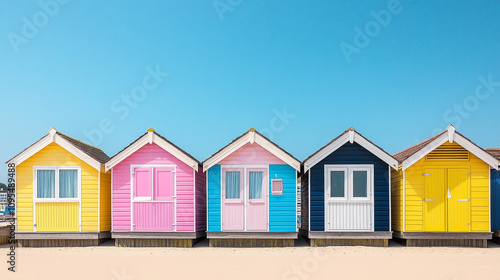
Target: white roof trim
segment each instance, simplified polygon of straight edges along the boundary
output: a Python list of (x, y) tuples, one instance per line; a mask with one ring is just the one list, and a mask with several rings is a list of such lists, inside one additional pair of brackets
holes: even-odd
[(324, 147), (319, 151), (312, 157), (304, 162), (304, 172), (306, 172), (322, 160), (348, 142), (352, 143), (356, 142), (357, 143), (364, 148), (369, 151), (383, 161), (396, 170), (398, 169), (398, 164), (397, 160), (370, 142), (365, 138), (352, 129), (347, 133), (345, 133), (333, 142)]
[(127, 148), (115, 156), (105, 164), (105, 170), (106, 172), (114, 167), (122, 161), (134, 153), (145, 145), (154, 143), (180, 160), (198, 172), (198, 162), (190, 157), (184, 152), (155, 134), (156, 133), (152, 131), (148, 131), (148, 133), (144, 135), (133, 143)]
[(20, 164), (53, 142), (57, 144), (69, 152), (99, 171), (101, 170), (101, 163), (88, 155), (75, 146), (71, 143), (56, 133), (58, 131), (53, 128), (51, 128), (48, 135), (47, 135), (27, 149), (9, 161), (9, 163), (15, 163), (17, 167)]
[(278, 158), (294, 168), (295, 170), (300, 171), (300, 162), (283, 151), (270, 141), (258, 134), (253, 131), (249, 131), (249, 132), (214, 155), (205, 161), (203, 165), (203, 170), (204, 172), (243, 146), (248, 143), (256, 143), (266, 150), (268, 151)]
[(455, 129), (451, 124), (447, 129), (447, 133), (442, 135), (428, 144), (423, 148), (413, 155), (407, 159), (402, 163), (402, 170), (405, 170), (431, 152), (443, 144), (447, 142), (451, 143), (455, 142), (482, 160), (493, 168), (498, 170), (500, 162), (488, 153), (485, 151), (479, 148), (469, 140), (456, 133)]

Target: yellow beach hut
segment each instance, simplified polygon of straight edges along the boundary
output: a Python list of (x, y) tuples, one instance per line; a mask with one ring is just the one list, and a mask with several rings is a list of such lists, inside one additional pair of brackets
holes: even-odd
[(451, 124), (445, 131), (431, 138), (394, 155), (399, 164), (399, 169), (391, 173), (392, 197), (392, 219), (393, 237), (400, 240), (408, 246), (452, 246), (487, 247), (487, 240), (493, 238), (490, 226), (490, 168), (498, 169), (499, 161), (457, 131)]
[(104, 240), (110, 237), (111, 219), (110, 172), (104, 172), (104, 163), (110, 159), (103, 151), (65, 135), (51, 128), (48, 134), (39, 140), (7, 162), (9, 164), (15, 164), (16, 188), (16, 212), (17, 218), (15, 236), (21, 246), (33, 247), (54, 246), (89, 246), (98, 245)]

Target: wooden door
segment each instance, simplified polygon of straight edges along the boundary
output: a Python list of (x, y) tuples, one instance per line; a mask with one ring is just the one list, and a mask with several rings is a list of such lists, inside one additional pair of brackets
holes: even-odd
[(447, 231), (446, 210), (446, 196), (445, 189), (446, 191), (445, 178), (445, 169), (441, 168), (426, 168), (424, 171), (424, 187), (423, 210), (423, 219), (424, 231)]
[(449, 192), (448, 197), (448, 231), (455, 232), (466, 232), (470, 231), (470, 183), (469, 168), (455, 168), (453, 169), (448, 169), (448, 188)]
[(175, 199), (175, 169), (162, 167), (154, 168), (149, 167), (145, 168), (135, 168), (133, 172), (134, 183), (133, 204), (133, 230), (138, 231), (175, 231), (176, 220)]
[(246, 218), (246, 227), (247, 231), (267, 231), (268, 227), (268, 176), (267, 169), (259, 168), (248, 168), (246, 171)]
[(244, 215), (245, 210), (244, 205), (245, 194), (244, 193), (244, 168), (226, 168), (222, 170), (222, 231), (243, 231), (245, 218)]

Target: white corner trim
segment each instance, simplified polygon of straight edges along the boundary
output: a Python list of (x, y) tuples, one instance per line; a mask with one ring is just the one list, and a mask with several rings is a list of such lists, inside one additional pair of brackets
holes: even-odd
[(304, 162), (304, 172), (308, 171), (308, 170), (314, 166), (326, 157), (341, 147), (349, 141), (351, 143), (355, 142), (376, 156), (380, 159), (385, 162), (391, 167), (396, 170), (398, 170), (398, 164), (397, 160), (392, 157), (360, 135), (352, 130), (340, 137), (335, 141), (323, 148), (314, 156), (308, 160)]
[(488, 153), (478, 147), (470, 141), (459, 134), (455, 133), (455, 130), (453, 126), (448, 126), (448, 133), (442, 135), (427, 145), (419, 151), (407, 159), (402, 163), (402, 169), (405, 170), (417, 162), (425, 156), (440, 146), (448, 141), (451, 143), (455, 142), (482, 160), (493, 168), (498, 170), (500, 162)]
[(101, 163), (91, 157), (79, 149), (59, 135), (57, 134), (55, 129), (51, 128), (48, 135), (47, 135), (27, 149), (23, 152), (19, 154), (7, 163), (15, 163), (17, 167), (20, 164), (53, 142), (57, 144), (70, 153), (74, 155), (91, 166), (95, 169), (99, 171), (101, 167)]
[(222, 150), (217, 153), (205, 161), (203, 165), (203, 170), (204, 172), (243, 146), (248, 143), (257, 143), (263, 148), (271, 153), (286, 163), (294, 168), (295, 170), (300, 171), (300, 162), (286, 153), (271, 142), (257, 133), (250, 131), (244, 135), (239, 139), (233, 143), (227, 146)]
[(255, 141), (255, 133), (256, 132), (252, 131), (250, 132), (249, 133), (250, 138), (249, 140), (250, 144), (253, 144)]
[(453, 143), (454, 139), (455, 132), (455, 128), (451, 125), (449, 127), (448, 125), (447, 131), (448, 137), (448, 141), (451, 143)]
[(154, 143), (195, 170), (198, 173), (198, 162), (190, 157), (184, 152), (178, 148), (171, 144), (166, 141), (160, 137), (157, 137), (154, 133), (150, 131), (137, 140), (133, 143), (127, 148), (116, 155), (110, 160), (105, 164), (105, 173), (134, 153), (145, 145)]
[(149, 144), (155, 143), (154, 142), (154, 133), (152, 131), (148, 131), (147, 135), (148, 135)]

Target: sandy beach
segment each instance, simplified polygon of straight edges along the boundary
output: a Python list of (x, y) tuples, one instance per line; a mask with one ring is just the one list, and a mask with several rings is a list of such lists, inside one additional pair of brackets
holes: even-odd
[[(500, 272), (500, 246), (490, 242), (488, 249), (472, 248), (442, 247), (407, 248), (391, 242), (389, 248), (357, 247), (331, 247), (311, 248), (302, 243), (292, 248), (210, 248), (205, 241), (192, 248), (115, 248), (112, 242), (106, 242), (104, 246), (80, 248), (17, 248), (16, 273), (9, 272), (4, 261), (0, 270), (0, 279), (105, 279), (109, 280), (154, 279), (343, 279), (489, 279), (497, 279)], [(0, 254), (4, 256), (8, 253), (7, 245), (1, 245)]]

